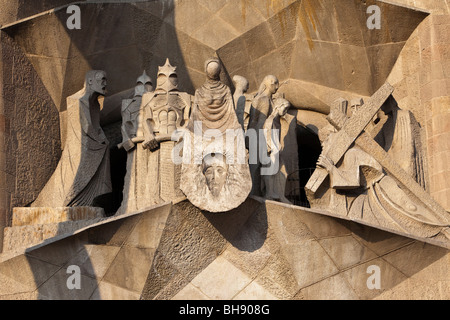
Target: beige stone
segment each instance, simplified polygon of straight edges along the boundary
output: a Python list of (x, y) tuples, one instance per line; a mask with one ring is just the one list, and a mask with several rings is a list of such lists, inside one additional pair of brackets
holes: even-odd
[[(251, 279), (238, 269), (226, 260), (220, 257), (219, 257), (192, 281), (192, 284), (214, 300), (229, 300), (234, 297), (251, 282)], [(222, 275), (219, 277), (216, 275)]]
[(357, 300), (359, 298), (350, 286), (342, 275), (335, 275), (305, 288), (301, 290), (298, 294), (304, 300)]
[(294, 245), (287, 245), (283, 247), (286, 258), (292, 265), (293, 271), (298, 283), (301, 288), (323, 279), (337, 272), (338, 270), (335, 265), (317, 241), (311, 240), (306, 240), (306, 241), (298, 243)]
[(345, 237), (331, 238), (319, 240), (320, 244), (330, 256), (340, 270), (348, 268), (357, 264), (377, 257), (377, 255), (369, 249), (361, 244), (351, 236)]
[(140, 294), (111, 284), (106, 282), (100, 282), (98, 286), (92, 295), (88, 300), (124, 300), (131, 301), (140, 299)]
[(13, 220), (12, 227), (30, 225), (49, 224), (69, 221), (88, 220), (100, 218), (104, 218), (104, 211), (102, 208), (86, 207), (76, 207), (72, 208), (68, 207), (64, 208), (47, 208), (13, 208)]
[(208, 297), (197, 288), (191, 284), (189, 283), (186, 287), (179, 291), (172, 299), (173, 300), (210, 300), (210, 298)]
[[(145, 284), (153, 259), (154, 249), (143, 249), (124, 246), (119, 251), (102, 280), (125, 289), (137, 292), (141, 292)], [(129, 261), (140, 261), (136, 268), (128, 262)]]
[[(419, 209), (420, 218), (433, 216), (446, 217), (449, 204), (447, 122), (449, 82), (449, 1), (417, 0), (365, 1), (341, 0), (245, 0), (140, 1), (135, 3), (91, 1), (76, 4), (82, 8), (82, 30), (68, 30), (65, 25), (67, 4), (60, 0), (30, 3), (25, 9), (18, 0), (3, 1), (0, 16), (1, 31), (0, 44), (0, 132), (0, 182), (0, 234), (5, 233), (5, 246), (12, 250), (0, 256), (0, 299), (236, 299), (448, 299), (448, 253), (441, 235), (428, 237), (430, 228), (420, 226), (418, 232), (409, 232), (410, 222), (396, 215), (398, 209), (387, 202), (408, 199)], [(11, 207), (23, 207), (35, 200), (57, 166), (62, 149), (69, 149), (71, 120), (65, 98), (77, 91), (87, 71), (94, 65), (108, 71), (110, 99), (104, 99), (101, 123), (110, 145), (114, 195), (121, 193), (125, 154), (115, 146), (130, 139), (120, 137), (121, 101), (134, 95), (129, 88), (144, 69), (154, 76), (167, 57), (178, 67), (180, 90), (192, 95), (204, 82), (203, 61), (216, 54), (224, 65), (219, 79), (233, 91), (232, 77), (238, 74), (249, 80), (248, 103), (267, 74), (276, 74), (282, 85), (276, 95), (290, 101), (296, 134), (288, 149), (294, 154), (296, 145), (315, 144), (314, 134), (323, 135), (332, 102), (341, 97), (348, 101), (362, 97), (366, 103), (388, 76), (395, 89), (394, 96), (404, 115), (392, 113), (386, 117), (398, 117), (395, 126), (397, 146), (390, 148), (377, 134), (382, 124), (393, 126), (380, 112), (369, 126), (354, 122), (360, 134), (355, 145), (367, 154), (356, 162), (360, 180), (336, 192), (345, 195), (348, 205), (359, 203), (348, 188), (356, 186), (354, 194), (364, 196), (370, 187), (385, 187), (388, 197), (379, 197), (386, 217), (398, 217), (405, 232), (374, 219), (367, 205), (340, 212), (343, 207), (327, 200), (333, 188), (318, 192), (323, 207), (304, 208), (247, 196), (239, 187), (223, 201), (243, 200), (228, 207), (221, 205), (222, 214), (203, 211), (179, 195), (177, 169), (168, 158), (174, 144), (162, 142), (158, 156), (151, 159), (155, 175), (144, 183), (155, 190), (157, 203), (168, 201), (165, 205), (140, 207), (106, 220), (91, 220), (43, 215), (26, 217), (20, 223), (46, 223), (11, 227), (13, 219)], [(69, 264), (80, 264), (83, 290), (69, 293), (65, 287), (66, 269)], [(368, 30), (366, 8), (373, 3), (382, 11), (382, 29)], [(369, 290), (367, 267), (380, 266), (382, 290)], [(203, 194), (221, 189), (205, 177), (204, 189), (194, 192), (204, 199)], [(315, 155), (300, 149), (298, 153), (315, 167)], [(394, 179), (394, 183), (374, 177), (381, 172)], [(330, 174), (327, 183), (337, 186), (336, 175)], [(410, 129), (427, 144), (410, 138)], [(345, 165), (334, 160), (336, 169), (346, 169)], [(123, 190), (132, 201), (134, 190)], [(417, 126), (413, 125), (407, 115), (417, 118)], [(355, 154), (350, 146), (346, 152), (349, 157)], [(165, 124), (154, 126), (165, 132)], [(371, 201), (372, 209), (380, 202)], [(125, 189), (134, 183), (125, 182)], [(144, 196), (154, 197), (144, 190)]]
[(84, 88), (76, 94), (68, 98), (68, 127), (65, 148), (60, 161), (54, 173), (32, 206), (39, 207), (93, 206), (95, 197), (112, 192), (111, 188), (108, 141), (100, 125), (100, 106), (97, 99), (106, 92), (106, 73), (102, 71), (89, 71), (86, 76)]

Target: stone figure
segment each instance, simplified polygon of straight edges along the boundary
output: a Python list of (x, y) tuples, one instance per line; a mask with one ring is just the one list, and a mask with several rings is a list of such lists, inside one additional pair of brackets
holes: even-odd
[(191, 107), (191, 95), (178, 91), (178, 76), (175, 68), (167, 58), (165, 65), (160, 67), (158, 71), (155, 90), (144, 94), (142, 100), (140, 111), (141, 117), (140, 128), (142, 136), (138, 139), (143, 142), (138, 146), (144, 162), (136, 167), (136, 174), (137, 204), (135, 208), (132, 202), (128, 204), (127, 211), (138, 210), (183, 196), (179, 186), (181, 168), (173, 163), (171, 155), (175, 143), (172, 139), (172, 134), (186, 125)]
[(265, 150), (259, 149), (266, 144), (260, 142), (265, 140), (262, 131), (265, 122), (273, 110), (273, 95), (278, 91), (279, 85), (278, 79), (274, 75), (269, 75), (264, 78), (258, 92), (252, 101), (251, 112), (248, 130), (253, 132), (256, 141), (249, 141), (247, 146), (250, 153), (250, 168), (253, 184), (251, 193), (258, 196), (262, 196), (261, 175), (261, 155), (265, 154)]
[(193, 133), (195, 122), (201, 122), (203, 131), (204, 132), (210, 129), (218, 130), (223, 134), (228, 129), (242, 129), (237, 118), (234, 106), (233, 99), (230, 88), (220, 81), (221, 65), (220, 59), (213, 58), (206, 61), (205, 68), (207, 79), (203, 86), (196, 90), (194, 103), (188, 129)]
[(247, 79), (238, 75), (233, 76), (233, 80), (235, 87), (235, 91), (233, 96), (234, 104), (235, 102), (236, 114), (239, 122), (244, 130), (246, 132), (249, 123), (251, 106), (252, 97), (246, 93), (249, 88), (249, 83)]
[(142, 98), (144, 94), (153, 91), (152, 81), (145, 71), (137, 80), (134, 97), (131, 99), (125, 99), (122, 103), (122, 133), (123, 141), (118, 147), (127, 151), (127, 172), (124, 180), (123, 199), (121, 207), (118, 211), (119, 213), (132, 212), (137, 210), (146, 206), (146, 199), (148, 198), (146, 194), (146, 170), (148, 163), (148, 151), (144, 149), (143, 143), (144, 141), (144, 113), (142, 107)]
[(191, 97), (188, 93), (183, 93), (178, 90), (178, 77), (176, 72), (176, 68), (171, 65), (169, 59), (167, 59), (165, 65), (159, 68), (157, 79), (157, 86), (154, 92), (144, 95), (145, 115), (145, 119), (146, 123), (145, 128), (146, 139), (144, 143), (145, 147), (153, 150), (157, 148), (158, 144), (156, 140), (157, 137), (165, 137), (165, 140), (171, 140), (170, 137), (178, 128), (184, 127), (189, 116), (191, 101)]
[(230, 88), (220, 81), (221, 63), (216, 57), (206, 61), (205, 68), (207, 79), (204, 85), (196, 91), (191, 117), (182, 141), (183, 154), (181, 182), (181, 189), (189, 200), (200, 209), (212, 212), (225, 212), (235, 208), (245, 201), (250, 192), (252, 183), (247, 160), (243, 130), (237, 118)]
[[(374, 138), (383, 148), (387, 153), (391, 155), (402, 168), (406, 172), (413, 177), (415, 181), (425, 189), (427, 188), (425, 167), (422, 143), (422, 138), (420, 132), (420, 127), (413, 115), (409, 110), (401, 110), (394, 99), (392, 98), (383, 106), (378, 125), (373, 129), (371, 134)], [(377, 129), (381, 127), (381, 130)]]
[[(324, 127), (319, 135), (323, 147), (323, 151), (318, 161), (317, 166), (326, 170), (329, 175), (329, 180), (322, 185), (315, 193), (307, 193), (312, 208), (328, 210), (353, 220), (362, 222), (396, 232), (425, 238), (438, 237), (448, 240), (450, 235), (449, 231), (450, 221), (448, 216), (438, 214), (429, 208), (417, 198), (411, 196), (390, 176), (376, 159), (357, 145), (353, 144), (345, 153), (341, 160), (336, 163), (329, 157), (330, 151), (338, 145), (339, 132), (348, 120), (346, 114), (346, 103), (341, 103), (339, 108), (334, 108), (327, 118), (334, 128)], [(353, 113), (352, 117), (359, 117), (358, 113)]]
[(267, 145), (269, 164), (262, 164), (262, 168), (267, 169), (272, 168), (273, 172), (267, 172), (261, 177), (264, 183), (266, 199), (279, 201), (290, 204), (291, 203), (286, 197), (286, 187), (288, 175), (295, 172), (298, 168), (298, 148), (296, 138), (296, 117), (287, 113), (291, 106), (290, 102), (283, 98), (279, 98), (274, 101), (273, 111), (266, 121), (263, 127)]
[(95, 198), (112, 192), (110, 174), (109, 143), (100, 125), (100, 106), (98, 98), (105, 95), (107, 82), (105, 71), (89, 71), (86, 76), (84, 88), (77, 93), (67, 98), (67, 118), (66, 143), (60, 160), (55, 171), (31, 207), (62, 207), (93, 206)]

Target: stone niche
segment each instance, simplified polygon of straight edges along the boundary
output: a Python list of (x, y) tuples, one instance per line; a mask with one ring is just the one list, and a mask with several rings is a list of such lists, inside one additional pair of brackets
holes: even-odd
[[(0, 299), (387, 299), (448, 299), (449, 250), (401, 233), (397, 234), (343, 219), (333, 212), (311, 208), (304, 188), (313, 173), (322, 150), (318, 132), (328, 125), (326, 117), (336, 99), (368, 101), (387, 80), (394, 86), (393, 96), (401, 109), (411, 111), (418, 123), (419, 149), (423, 153), (425, 188), (445, 210), (449, 210), (447, 153), (449, 80), (447, 49), (450, 45), (448, 7), (423, 1), (414, 1), (419, 8), (409, 7), (412, 1), (300, 0), (211, 1), (207, 0), (178, 1), (174, 0), (77, 2), (81, 12), (81, 29), (67, 29), (68, 1), (46, 1), (28, 7), (20, 1), (1, 1), (0, 88), (2, 92), (0, 114), (0, 172), (5, 178), (0, 190), (0, 234), (5, 240), (0, 262)], [(249, 82), (249, 94), (254, 95), (266, 75), (275, 74), (280, 82), (279, 96), (291, 102), (289, 114), (296, 119), (298, 169), (290, 173), (293, 186), (286, 189), (286, 196), (293, 206), (251, 196), (238, 208), (224, 215), (204, 212), (176, 195), (153, 207), (112, 218), (121, 203), (128, 155), (116, 146), (121, 143), (121, 101), (132, 98), (137, 77), (145, 70), (156, 85), (157, 70), (168, 59), (177, 68), (179, 90), (193, 96), (205, 81), (204, 61), (216, 55), (222, 63), (221, 81), (234, 90), (233, 76), (244, 76)], [(58, 208), (47, 221), (43, 214), (21, 216), (26, 222), (18, 222), (12, 208), (28, 206), (35, 199), (56, 167), (64, 147), (67, 118), (66, 98), (79, 90), (88, 70), (105, 70), (108, 76), (108, 92), (102, 102), (101, 125), (110, 143), (112, 195), (91, 212), (70, 213)], [(80, 265), (83, 291), (67, 291), (65, 270), (70, 265)], [(383, 276), (381, 290), (367, 290), (367, 268), (372, 265), (380, 266)], [(381, 10), (381, 29), (368, 30), (367, 25), (367, 7), (376, 4)], [(28, 232), (25, 239), (20, 239), (21, 232)]]

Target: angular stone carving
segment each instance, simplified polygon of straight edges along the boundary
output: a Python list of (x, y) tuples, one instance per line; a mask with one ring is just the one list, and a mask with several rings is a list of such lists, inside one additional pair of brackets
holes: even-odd
[(183, 154), (181, 182), (181, 189), (190, 201), (200, 209), (212, 212), (224, 212), (234, 209), (244, 202), (250, 192), (252, 183), (246, 154), (243, 130), (237, 118), (230, 88), (220, 81), (221, 64), (218, 59), (213, 58), (206, 61), (205, 68), (207, 79), (204, 85), (196, 91), (191, 117), (182, 141)]
[(137, 211), (140, 208), (147, 206), (146, 199), (148, 198), (146, 192), (146, 174), (144, 174), (147, 168), (149, 155), (147, 150), (143, 148), (144, 136), (144, 114), (142, 106), (142, 98), (145, 93), (153, 91), (152, 82), (151, 78), (144, 71), (143, 75), (138, 78), (135, 89), (135, 93), (133, 99), (127, 99), (122, 101), (122, 133), (123, 141), (118, 147), (127, 151), (127, 172), (124, 181), (123, 199), (121, 207), (117, 212), (121, 213)]
[[(450, 238), (449, 228), (450, 224), (450, 215), (435, 202), (370, 136), (364, 130), (368, 122), (369, 117), (373, 117), (386, 101), (389, 93), (389, 86), (384, 86), (371, 98), (370, 105), (355, 111), (349, 119), (346, 114), (347, 103), (344, 99), (336, 102), (327, 118), (330, 124), (322, 129), (319, 135), (323, 147), (323, 151), (318, 162), (318, 168), (306, 187), (309, 202), (313, 208), (325, 210), (336, 213), (348, 219), (402, 234), (417, 238), (430, 238), (448, 247)], [(320, 170), (324, 170), (329, 179), (318, 178)], [(353, 144), (349, 134), (356, 135)], [(338, 155), (344, 150), (342, 157)]]
[[(371, 135), (383, 148), (386, 152), (392, 156), (405, 172), (412, 176), (417, 183), (426, 189), (427, 188), (426, 175), (423, 150), (422, 139), (420, 132), (420, 127), (413, 115), (409, 110), (401, 110), (392, 97), (383, 107), (379, 123), (372, 131)], [(381, 127), (380, 131), (377, 127)]]
[(256, 136), (254, 139), (253, 144), (257, 141), (255, 147), (248, 146), (250, 151), (250, 159), (255, 160), (250, 162), (250, 168), (253, 185), (251, 193), (258, 196), (262, 196), (261, 173), (261, 155), (265, 154), (265, 150), (260, 150), (261, 147), (265, 148), (265, 144), (261, 142), (266, 140), (262, 132), (263, 132), (264, 125), (268, 117), (273, 112), (273, 95), (278, 91), (279, 83), (278, 78), (272, 75), (268, 75), (264, 79), (256, 95), (252, 101), (251, 112), (248, 130), (253, 132)]
[(175, 164), (172, 158), (172, 151), (176, 142), (172, 140), (172, 135), (178, 130), (186, 126), (191, 107), (191, 95), (178, 91), (178, 77), (175, 69), (167, 58), (164, 66), (159, 67), (157, 78), (156, 89), (150, 92), (148, 90), (143, 95), (141, 103), (136, 101), (140, 108), (138, 142), (135, 153), (129, 165), (132, 176), (125, 180), (124, 199), (118, 214), (140, 210), (165, 201), (169, 201), (183, 196), (179, 186), (180, 182), (181, 166)]
[(266, 121), (263, 128), (267, 145), (269, 164), (262, 164), (262, 167), (266, 167), (273, 168), (274, 172), (268, 172), (262, 176), (264, 184), (266, 199), (279, 201), (290, 204), (290, 202), (285, 195), (288, 174), (295, 172), (298, 168), (298, 149), (296, 135), (296, 117), (287, 112), (291, 106), (290, 102), (283, 98), (274, 99), (274, 104), (273, 111)]
[(84, 89), (67, 98), (67, 118), (66, 143), (60, 160), (55, 171), (31, 207), (61, 207), (92, 206), (96, 197), (112, 192), (110, 175), (109, 152), (109, 143), (100, 125), (100, 105), (98, 101), (99, 96), (104, 96), (106, 88), (106, 73), (102, 71), (89, 71), (86, 76)]

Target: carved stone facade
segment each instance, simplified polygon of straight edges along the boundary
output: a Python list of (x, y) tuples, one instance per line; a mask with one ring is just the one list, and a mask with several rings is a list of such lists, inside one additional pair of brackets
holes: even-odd
[[(450, 125), (450, 1), (406, 0), (377, 1), (332, 0), (182, 1), (175, 0), (123, 1), (80, 1), (75, 4), (80, 10), (80, 30), (68, 27), (70, 0), (51, 0), (30, 4), (0, 0), (0, 241), (0, 299), (424, 299), (448, 299), (450, 231)], [(67, 291), (67, 266), (80, 266), (83, 289)], [(367, 287), (368, 270), (375, 265), (382, 270), (382, 287), (374, 291)], [(369, 28), (370, 5), (380, 8), (380, 28)]]

